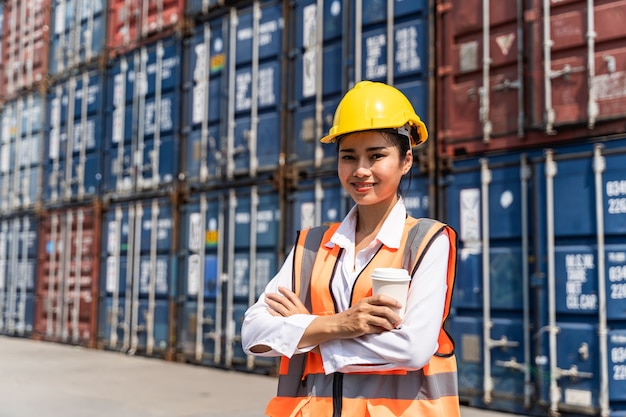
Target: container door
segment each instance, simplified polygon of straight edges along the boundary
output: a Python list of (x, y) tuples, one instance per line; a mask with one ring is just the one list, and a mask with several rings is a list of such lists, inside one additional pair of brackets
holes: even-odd
[(178, 175), (179, 123), (179, 115), (177, 111), (180, 99), (180, 47), (178, 39), (160, 40), (152, 45), (142, 47), (116, 61), (109, 76), (110, 85), (109, 96), (111, 102), (107, 109), (107, 137), (105, 174), (107, 179), (105, 185), (105, 191), (122, 194), (159, 189), (171, 184)]
[(47, 213), (42, 221), (39, 251), (41, 259), (38, 267), (36, 321), (35, 327), (36, 337), (66, 343), (85, 345), (89, 347), (95, 347), (98, 279), (99, 219), (93, 208), (76, 208)]
[(446, 178), (446, 221), (459, 232), (459, 255), (450, 326), (450, 331), (455, 339), (459, 364), (459, 388), (461, 397), (476, 406), (487, 406), (519, 413), (530, 405), (531, 398), (530, 349), (531, 345), (528, 255), (529, 247), (529, 173), (525, 155), (512, 154), (506, 157), (497, 157), (459, 161)]
[(537, 28), (536, 32), (542, 31), (543, 54), (536, 54), (531, 61), (535, 68), (543, 72), (543, 77), (534, 77), (534, 82), (538, 92), (543, 88), (544, 96), (535, 97), (535, 102), (541, 101), (543, 105), (536, 105), (531, 109), (533, 120), (545, 121), (545, 133), (552, 134), (572, 124), (584, 125), (593, 130), (598, 122), (626, 115), (626, 90), (624, 85), (626, 62), (626, 52), (623, 47), (625, 35), (621, 17), (626, 10), (626, 1), (614, 1), (601, 3), (578, 1), (544, 3), (542, 17), (542, 29)]
[(49, 1), (26, 1), (13, 0), (4, 2), (4, 21), (2, 41), (2, 60), (3, 65), (2, 78), (0, 82), (0, 96), (5, 98), (14, 97), (22, 91), (27, 90), (44, 81), (48, 71), (48, 49), (50, 20)]
[(450, 156), (474, 152), (476, 144), (483, 147), (493, 136), (512, 135), (522, 135), (524, 119), (523, 108), (523, 38), (523, 20), (522, 1), (503, 2), (486, 0), (456, 1), (446, 1), (440, 0), (437, 8), (438, 34), (441, 44), (437, 51), (440, 64), (437, 70), (437, 81), (442, 95), (438, 105), (438, 112), (442, 117), (438, 126), (438, 135), (443, 144), (440, 151)]
[(572, 410), (587, 413), (623, 410), (623, 396), (610, 388), (622, 387), (620, 350), (622, 343), (618, 333), (609, 335), (608, 329), (622, 329), (625, 322), (625, 298), (622, 293), (624, 279), (622, 274), (626, 261), (626, 248), (623, 238), (626, 228), (626, 211), (621, 208), (626, 192), (623, 166), (626, 155), (624, 140), (571, 149), (547, 150), (545, 160), (536, 167), (538, 186), (537, 207), (541, 216), (538, 228), (542, 232), (541, 247), (537, 261), (545, 278), (538, 326), (542, 329), (538, 366), (541, 381), (545, 381), (540, 390), (541, 398), (549, 406), (551, 411)]
[(104, 46), (106, 23), (103, 0), (51, 0), (51, 29), (49, 74), (57, 74), (68, 71), (83, 64), (88, 63), (101, 55)]
[(265, 358), (245, 355), (241, 346), (241, 328), (245, 312), (249, 306), (253, 304), (263, 292), (267, 284), (277, 271), (278, 265), (279, 233), (280, 216), (278, 195), (271, 185), (256, 185), (250, 187), (244, 186), (229, 189), (228, 216), (227, 214), (228, 234), (226, 260), (226, 275), (229, 279), (224, 283), (226, 296), (225, 303), (225, 363), (227, 367), (244, 368), (250, 370), (257, 368), (275, 371), (276, 358)]
[(24, 216), (4, 219), (0, 220), (0, 334), (19, 336), (28, 336), (32, 335), (34, 324), (35, 283), (36, 269), (37, 239), (36, 225), (31, 217)]
[(154, 38), (163, 33), (172, 33), (177, 27), (181, 27), (184, 21), (184, 0), (156, 0), (140, 2), (130, 2), (126, 0), (109, 0), (108, 9), (107, 46), (112, 57), (125, 53)]
[(39, 201), (39, 184), (42, 166), (40, 153), (43, 145), (42, 118), (42, 102), (39, 94), (29, 93), (5, 104), (2, 113), (2, 130), (0, 134), (3, 142), (0, 169), (3, 173), (2, 191), (6, 192), (0, 202), (0, 209), (5, 212), (32, 208)]
[(155, 198), (150, 200), (139, 200), (133, 203), (116, 205), (106, 216), (106, 237), (107, 257), (104, 265), (106, 280), (101, 308), (102, 312), (100, 338), (107, 348), (124, 351), (129, 354), (142, 353), (149, 356), (169, 354), (170, 308), (170, 284), (172, 220), (172, 206), (164, 200)]
[(52, 93), (48, 96), (49, 110), (49, 138), (47, 150), (44, 199), (50, 204), (81, 200), (98, 193), (102, 176), (101, 163), (101, 143), (103, 123), (102, 110), (104, 93), (101, 88), (100, 75), (97, 71), (85, 71), (76, 76), (73, 76), (51, 88)]
[(220, 93), (226, 89), (227, 78), (225, 67), (227, 52), (228, 18), (218, 18), (198, 26), (193, 35), (185, 44), (185, 54), (187, 63), (185, 101), (186, 112), (183, 116), (184, 128), (187, 132), (183, 172), (188, 183), (195, 188), (218, 183), (225, 173), (225, 157), (222, 139), (224, 130), (223, 109), (224, 99)]
[(294, 51), (294, 84), (289, 98), (296, 103), (293, 118), (289, 126), (289, 139), (286, 144), (288, 163), (302, 170), (312, 171), (321, 170), (325, 165), (335, 168), (336, 154), (334, 146), (325, 146), (318, 141), (331, 127), (334, 111), (347, 88), (346, 60), (347, 38), (344, 28), (347, 11), (345, 1), (335, 0), (321, 2), (314, 0), (296, 0), (289, 16), (291, 23), (285, 27), (289, 32), (290, 51)]
[(238, 10), (233, 8), (230, 14), (228, 65), (229, 72), (227, 117), (228, 123), (226, 151), (226, 178), (231, 179), (237, 176), (254, 177), (263, 172), (273, 172), (278, 168), (281, 142), (280, 120), (282, 73), (281, 67), (283, 22), (282, 14), (283, 6), (277, 2), (262, 2), (257, 0), (252, 3), (252, 7)]
[(178, 324), (180, 342), (178, 348), (185, 360), (219, 366), (223, 363), (222, 339), (225, 333), (222, 324), (224, 315), (222, 284), (223, 258), (225, 246), (224, 219), (225, 201), (222, 192), (196, 194), (188, 204), (181, 206), (181, 260), (179, 265), (182, 270), (179, 294), (184, 295), (183, 306), (179, 305)]

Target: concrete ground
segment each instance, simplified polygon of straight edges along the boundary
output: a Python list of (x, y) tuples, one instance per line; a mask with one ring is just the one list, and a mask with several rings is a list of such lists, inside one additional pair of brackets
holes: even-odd
[[(0, 417), (258, 417), (262, 417), (266, 402), (275, 394), (276, 378), (197, 366), (66, 345), (0, 336)], [(512, 415), (463, 407), (461, 417), (499, 417)]]

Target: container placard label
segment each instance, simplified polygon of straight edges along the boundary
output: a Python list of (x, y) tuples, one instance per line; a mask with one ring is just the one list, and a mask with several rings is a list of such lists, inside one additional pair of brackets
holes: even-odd
[(387, 73), (387, 66), (385, 62), (387, 41), (385, 34), (377, 34), (372, 36), (365, 38), (365, 69), (366, 79), (375, 79), (384, 77)]
[(477, 187), (470, 189), (464, 189), (460, 191), (460, 240), (465, 243), (480, 241), (481, 237), (480, 228), (480, 191)]
[(422, 67), (418, 53), (418, 34), (417, 29), (414, 25), (409, 27), (396, 30), (396, 47), (395, 60), (398, 66), (398, 72), (401, 73), (416, 71)]
[(305, 51), (303, 54), (303, 66), (302, 70), (303, 82), (302, 88), (304, 97), (310, 97), (315, 94), (316, 78), (316, 52), (315, 48), (317, 41), (317, 4), (312, 4), (303, 8), (303, 47)]
[(198, 254), (194, 254), (188, 257), (188, 263), (187, 289), (187, 295), (194, 296), (198, 294), (200, 279), (200, 257)]
[(594, 253), (590, 250), (570, 251), (557, 252), (556, 259), (557, 264), (556, 279), (559, 284), (560, 292), (558, 289), (556, 294), (562, 294), (562, 296), (557, 295), (557, 306), (559, 306), (561, 311), (574, 311), (594, 313), (598, 308), (597, 281), (597, 271)]

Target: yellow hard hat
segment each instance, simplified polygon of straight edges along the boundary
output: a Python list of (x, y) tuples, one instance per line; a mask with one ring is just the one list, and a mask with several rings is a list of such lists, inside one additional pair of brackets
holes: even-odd
[(427, 128), (415, 111), (407, 97), (397, 89), (381, 82), (361, 81), (345, 94), (336, 109), (332, 126), (329, 130), (328, 134), (320, 140), (324, 143), (332, 143), (340, 136), (353, 132), (370, 130), (397, 129), (399, 133), (410, 137), (412, 146), (418, 145), (426, 141), (428, 137)]

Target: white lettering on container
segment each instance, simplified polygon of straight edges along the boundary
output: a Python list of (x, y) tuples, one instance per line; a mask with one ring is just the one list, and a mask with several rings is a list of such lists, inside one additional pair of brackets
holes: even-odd
[(566, 294), (566, 307), (571, 310), (593, 310), (597, 309), (598, 299), (597, 294), (589, 293), (583, 293), (583, 283), (587, 283), (587, 271), (595, 269), (594, 254), (567, 254), (565, 257), (565, 263), (567, 279), (565, 286)]
[(387, 65), (384, 63), (379, 65), (380, 59), (384, 56), (382, 49), (386, 46), (387, 42), (385, 33), (366, 38), (366, 52), (365, 67), (366, 78), (369, 79), (384, 77), (387, 72)]

